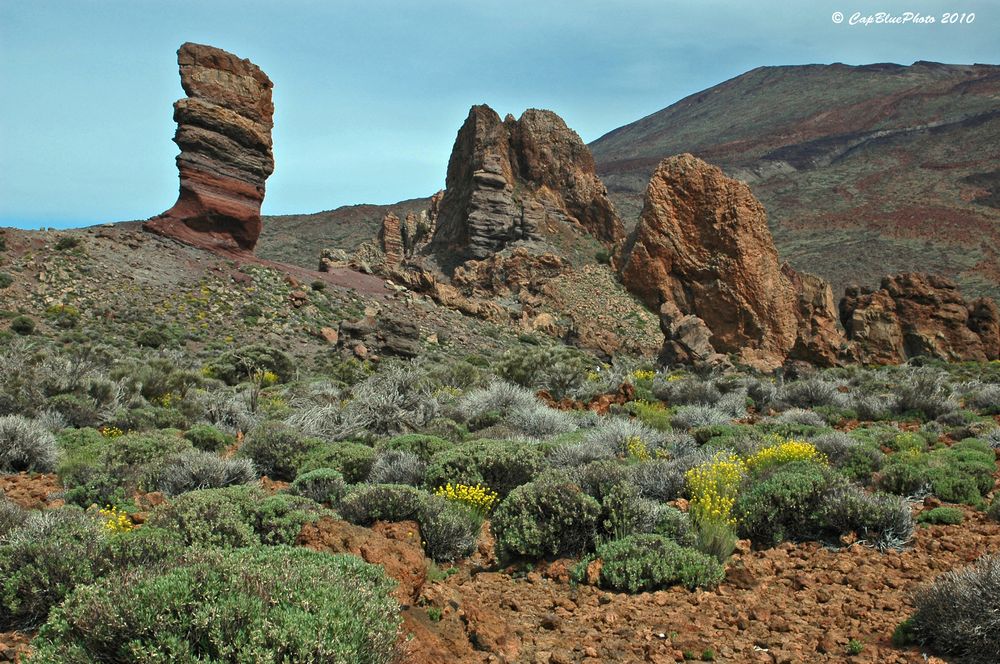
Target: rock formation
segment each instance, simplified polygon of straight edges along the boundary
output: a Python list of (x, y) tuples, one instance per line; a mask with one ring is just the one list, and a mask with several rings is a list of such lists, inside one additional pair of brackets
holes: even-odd
[(610, 246), (624, 236), (622, 224), (609, 199), (605, 188), (595, 173), (594, 161), (586, 145), (557, 115), (549, 111), (529, 109), (517, 120), (510, 116), (503, 120), (488, 105), (473, 106), (458, 134), (448, 166), (445, 191), (432, 247), (447, 272), (468, 259), (485, 259), (517, 240), (537, 239), (556, 231), (559, 223), (579, 227)]
[(849, 339), (857, 344), (860, 361), (867, 364), (886, 364), (899, 363), (916, 356), (927, 356), (949, 361), (980, 361), (997, 359), (1000, 354), (1000, 316), (993, 300), (983, 298), (967, 304), (953, 281), (943, 277), (918, 273), (905, 273), (884, 278), (879, 289), (873, 292), (866, 292), (857, 287), (849, 287), (840, 305), (840, 315)]
[(260, 207), (264, 196), (266, 179), (274, 169), (271, 137), (273, 106), (271, 99), (272, 82), (257, 65), (220, 49), (186, 42), (177, 52), (182, 86), (187, 96), (174, 104), (174, 119), (178, 125), (174, 140), (182, 151), (176, 159), (180, 177), (180, 194), (174, 207), (144, 224), (147, 230), (198, 246), (225, 251), (253, 251), (261, 229)]
[(797, 272), (786, 263), (782, 267), (782, 272), (791, 284), (795, 295), (798, 328), (795, 343), (789, 353), (789, 359), (803, 361), (818, 366), (829, 367), (858, 360), (854, 344), (848, 343), (839, 319), (839, 313), (830, 284), (820, 277), (811, 274)]

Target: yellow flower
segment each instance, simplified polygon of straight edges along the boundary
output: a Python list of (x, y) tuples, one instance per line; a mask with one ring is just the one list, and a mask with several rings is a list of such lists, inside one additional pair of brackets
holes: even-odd
[(443, 497), (447, 500), (456, 502), (472, 509), (484, 516), (493, 508), (498, 498), (497, 493), (488, 488), (478, 484), (474, 486), (448, 483), (448, 484), (435, 490), (435, 495)]
[(105, 529), (112, 533), (117, 533), (128, 532), (134, 529), (135, 526), (125, 511), (109, 505), (99, 511), (99, 515), (104, 519), (104, 525)]
[(823, 464), (827, 464), (827, 459), (815, 446), (808, 442), (797, 440), (785, 440), (778, 438), (776, 443), (761, 449), (746, 460), (746, 465), (749, 471), (757, 471), (778, 465), (798, 461), (810, 461)]
[(731, 515), (740, 483), (746, 472), (746, 465), (740, 458), (727, 451), (719, 451), (711, 460), (689, 470), (685, 475), (690, 496), (689, 509), (692, 519), (696, 522), (714, 521), (723, 522), (731, 526), (736, 524)]

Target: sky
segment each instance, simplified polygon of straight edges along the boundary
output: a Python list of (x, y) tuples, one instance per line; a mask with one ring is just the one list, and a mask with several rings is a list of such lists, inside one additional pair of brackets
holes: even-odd
[[(471, 105), (486, 102), (502, 115), (534, 107), (557, 111), (587, 142), (708, 87), (763, 65), (932, 61), (1000, 64), (1000, 6), (990, 0), (756, 0), (617, 0), (531, 1), (371, 0), (0, 0), (0, 226), (59, 228), (150, 217), (172, 206), (178, 189), (172, 103), (182, 95), (175, 52), (185, 40), (214, 45), (254, 61), (273, 79), (275, 172), (268, 181), (263, 214), (309, 213), (357, 203), (387, 203), (430, 194), (443, 187), (447, 162), (455, 136)], [(902, 17), (907, 11), (935, 19), (935, 23), (868, 24), (850, 20), (880, 12)], [(967, 14), (961, 23), (944, 23), (942, 14)]]

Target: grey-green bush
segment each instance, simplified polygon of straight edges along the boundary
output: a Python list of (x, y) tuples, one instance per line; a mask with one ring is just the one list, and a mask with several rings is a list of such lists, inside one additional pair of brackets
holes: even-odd
[(389, 485), (360, 485), (355, 487), (344, 496), (339, 505), (339, 512), (344, 519), (357, 525), (369, 526), (376, 521), (392, 521), (419, 520), (425, 502), (428, 496), (428, 492), (406, 485)]
[(33, 643), (32, 664), (94, 663), (111, 661), (232, 662), (270, 663), (320, 661), (389, 664), (398, 658), (399, 606), (390, 595), (395, 586), (381, 567), (369, 564), (352, 555), (331, 555), (300, 548), (279, 547), (221, 551), (194, 551), (177, 564), (138, 570), (127, 578), (114, 576), (94, 585), (79, 589), (53, 613)]
[(555, 557), (578, 554), (592, 545), (601, 509), (597, 501), (584, 493), (577, 485), (567, 480), (556, 478), (541, 478), (513, 490), (496, 509), (491, 520), (491, 527), (496, 540), (497, 555), (502, 560), (520, 557), (537, 558)]
[(259, 473), (275, 480), (290, 481), (294, 480), (299, 468), (310, 453), (322, 444), (318, 441), (304, 437), (292, 428), (280, 422), (270, 421), (262, 423), (249, 433), (238, 452), (238, 456), (252, 460)]
[(337, 505), (347, 492), (347, 485), (341, 473), (335, 469), (327, 468), (322, 468), (300, 474), (295, 479), (288, 488), (289, 493), (307, 498), (319, 504), (326, 504)]
[(50, 472), (54, 470), (57, 462), (57, 449), (55, 437), (45, 427), (33, 420), (19, 415), (0, 416), (0, 472), (13, 473), (24, 471), (41, 472)]
[(675, 585), (682, 585), (690, 589), (716, 586), (724, 577), (724, 568), (716, 559), (693, 549), (681, 546), (676, 542), (660, 535), (635, 535), (601, 545), (592, 557), (585, 558), (574, 571), (574, 576), (579, 579), (584, 578), (586, 564), (595, 558), (599, 558), (602, 562), (599, 574), (599, 586), (607, 589), (632, 593), (652, 591)]
[(213, 453), (195, 449), (189, 449), (170, 455), (156, 465), (147, 484), (148, 488), (173, 496), (199, 489), (218, 488), (255, 482), (259, 476), (251, 460), (242, 458), (225, 459)]
[(375, 460), (367, 479), (370, 484), (405, 484), (413, 486), (419, 486), (423, 484), (427, 463), (414, 453), (400, 450), (384, 450), (376, 453)]
[(505, 496), (516, 487), (529, 481), (538, 474), (542, 467), (544, 455), (537, 445), (529, 442), (482, 440), (477, 440), (461, 444), (434, 455), (427, 467), (425, 482), (432, 489), (451, 483), (459, 483), (469, 485), (484, 484), (501, 496)]

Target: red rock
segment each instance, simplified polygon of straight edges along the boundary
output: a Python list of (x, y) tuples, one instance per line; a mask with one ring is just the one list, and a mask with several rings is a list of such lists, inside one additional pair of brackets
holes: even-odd
[(217, 48), (185, 42), (177, 52), (181, 81), (187, 97), (174, 103), (174, 118), (178, 125), (174, 140), (181, 150), (177, 163), (180, 174), (180, 196), (171, 209), (145, 223), (144, 229), (197, 246), (229, 252), (253, 251), (261, 229), (260, 207), (265, 194), (265, 181), (274, 169), (271, 134), (273, 110), (271, 98), (272, 81), (255, 64)]
[(650, 180), (638, 226), (628, 241), (620, 261), (622, 279), (627, 288), (655, 310), (670, 302), (682, 316), (692, 315), (700, 319), (711, 333), (710, 344), (716, 353), (733, 353), (743, 362), (764, 370), (781, 366), (796, 340), (798, 325), (794, 288), (781, 270), (776, 249), (767, 226), (766, 212), (745, 183), (726, 177), (720, 169), (688, 154), (663, 159)]

